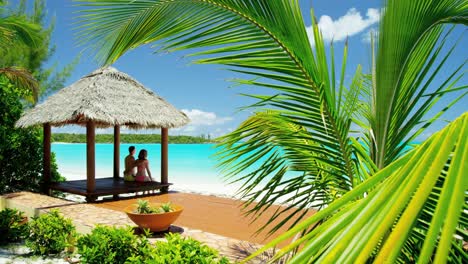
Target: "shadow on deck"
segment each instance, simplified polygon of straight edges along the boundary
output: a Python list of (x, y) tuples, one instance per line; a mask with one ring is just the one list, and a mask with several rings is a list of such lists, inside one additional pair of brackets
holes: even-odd
[(169, 187), (173, 183), (168, 183), (164, 184), (159, 182), (128, 182), (123, 180), (122, 178), (116, 179), (111, 177), (107, 178), (99, 178), (95, 180), (95, 187), (94, 191), (88, 192), (87, 189), (87, 180), (80, 180), (68, 181), (53, 183), (50, 185), (50, 189), (79, 195), (86, 196), (86, 200), (89, 202), (95, 201), (99, 196), (112, 195), (115, 197), (120, 194), (133, 193), (145, 191), (161, 190), (162, 193), (167, 192)]

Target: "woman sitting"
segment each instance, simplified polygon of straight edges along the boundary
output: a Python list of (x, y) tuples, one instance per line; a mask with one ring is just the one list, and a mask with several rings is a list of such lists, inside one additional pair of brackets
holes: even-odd
[[(137, 171), (135, 179), (138, 182), (148, 182), (153, 181), (151, 175), (151, 173), (149, 169), (149, 163), (147, 159), (147, 150), (143, 149), (139, 152), (138, 158), (135, 163), (137, 168)], [(147, 177), (146, 173), (147, 171), (148, 175)]]

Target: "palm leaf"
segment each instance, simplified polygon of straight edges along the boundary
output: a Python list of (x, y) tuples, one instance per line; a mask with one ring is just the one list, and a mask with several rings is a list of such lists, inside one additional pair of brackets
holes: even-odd
[(288, 222), (293, 225), (294, 221), (289, 222), (295, 216), (301, 216), (312, 206), (319, 209), (343, 193), (349, 190), (351, 183), (348, 177), (336, 177), (336, 175), (346, 175), (340, 163), (327, 158), (331, 154), (317, 140), (313, 140), (313, 135), (302, 126), (290, 122), (284, 111), (266, 111), (257, 113), (249, 118), (236, 130), (220, 139), (222, 142), (219, 146), (217, 157), (220, 161), (219, 167), (232, 182), (242, 182), (239, 194), (245, 201), (245, 207), (249, 208), (246, 214), (255, 214), (259, 215), (272, 205), (281, 201), (288, 205), (285, 210), (278, 210), (272, 217), (271, 221), (279, 219), (285, 220), (272, 227), (270, 234)]
[(30, 102), (33, 103), (37, 102), (38, 98), (39, 84), (37, 81), (26, 69), (18, 67), (9, 67), (5, 68), (0, 68), (0, 76), (4, 76), (13, 84), (17, 87), (24, 89), (29, 92), (25, 93), (25, 99)]
[[(416, 136), (411, 132), (423, 118), (434, 121), (425, 115), (439, 98), (438, 96), (423, 99), (423, 96), (430, 87), (435, 77), (450, 54), (450, 49), (444, 56), (441, 49), (444, 45), (447, 36), (442, 36), (444, 23), (460, 23), (467, 24), (468, 18), (468, 7), (464, 0), (449, 0), (435, 1), (431, 0), (415, 1), (394, 0), (386, 2), (385, 13), (381, 23), (375, 69), (375, 80), (373, 109), (374, 113), (371, 121), (371, 128), (375, 137), (371, 139), (372, 143), (373, 159), (379, 168), (383, 168), (401, 154), (401, 151), (409, 141), (401, 144), (405, 139), (412, 139)], [(442, 86), (434, 91), (439, 92), (447, 87)], [(442, 62), (435, 64), (436, 59), (442, 57)], [(434, 48), (439, 44), (439, 48)]]
[[(0, 55), (8, 52), (9, 46), (13, 45), (22, 44), (35, 47), (40, 43), (41, 35), (41, 26), (35, 22), (29, 21), (26, 17), (10, 13), (4, 11), (3, 3), (0, 3)], [(10, 82), (30, 93), (26, 92), (25, 98), (32, 103), (38, 102), (39, 84), (26, 69), (12, 65), (8, 65), (8, 67), (0, 68), (0, 75), (8, 78)]]
[[(249, 259), (263, 251), (306, 229), (315, 222), (324, 221), (320, 226), (279, 252), (276, 258), (280, 257), (291, 249), (303, 245), (290, 263), (310, 263), (314, 262), (339, 263), (359, 263), (370, 261), (378, 263), (387, 262), (414, 262), (427, 263), (431, 260), (437, 263), (443, 263), (447, 261), (466, 262), (467, 256), (463, 249), (463, 241), (467, 239), (466, 232), (468, 215), (466, 209), (468, 178), (462, 173), (468, 169), (466, 161), (468, 157), (467, 139), (468, 135), (468, 113), (465, 113), (441, 131), (433, 135), (424, 143), (397, 160), (331, 204), (326, 208), (293, 228), (254, 254)], [(424, 245), (416, 250), (416, 244)], [(362, 199), (358, 198), (365, 193), (366, 197)]]
[(37, 46), (41, 37), (40, 33), (40, 25), (29, 21), (25, 17), (19, 16), (10, 16), (4, 15), (0, 17), (0, 38), (2, 39), (0, 48), (6, 48), (10, 45), (14, 44), (15, 41), (19, 41), (19, 42), (24, 44), (33, 46)]

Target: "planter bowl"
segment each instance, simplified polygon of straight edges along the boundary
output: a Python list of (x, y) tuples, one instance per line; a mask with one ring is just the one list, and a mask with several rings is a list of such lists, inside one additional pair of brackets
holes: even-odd
[[(170, 226), (179, 216), (183, 210), (183, 206), (175, 204), (171, 204), (174, 210), (175, 211), (156, 214), (139, 214), (135, 212), (137, 205), (132, 205), (125, 208), (125, 211), (128, 216), (139, 228), (144, 229), (142, 228), (149, 229), (153, 232), (159, 232), (168, 230)], [(149, 206), (155, 207), (159, 207), (162, 203), (153, 203)]]

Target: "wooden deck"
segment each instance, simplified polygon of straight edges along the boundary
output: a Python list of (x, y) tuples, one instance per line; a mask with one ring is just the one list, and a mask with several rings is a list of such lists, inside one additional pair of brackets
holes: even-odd
[(114, 195), (144, 191), (161, 190), (161, 192), (167, 192), (169, 187), (172, 183), (163, 184), (159, 182), (127, 182), (120, 178), (117, 180), (111, 177), (107, 178), (100, 178), (96, 179), (95, 188), (94, 192), (87, 192), (87, 181), (85, 180), (66, 181), (64, 182), (53, 183), (50, 185), (50, 189), (80, 195), (86, 196), (86, 200), (90, 202), (94, 201), (100, 196), (110, 195)]

